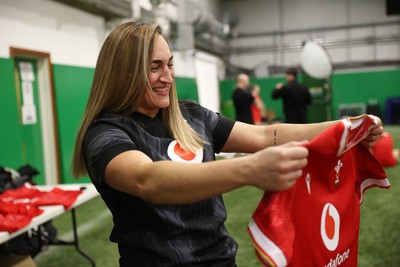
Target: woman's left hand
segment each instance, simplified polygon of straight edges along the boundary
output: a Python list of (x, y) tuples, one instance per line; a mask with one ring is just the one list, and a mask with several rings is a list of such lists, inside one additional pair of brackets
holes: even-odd
[(371, 118), (372, 116), (376, 123), (373, 127), (372, 125), (372, 127), (369, 134), (361, 143), (366, 146), (371, 148), (379, 138), (380, 136), (383, 132), (384, 131), (381, 120), (380, 118), (373, 115), (369, 115)]

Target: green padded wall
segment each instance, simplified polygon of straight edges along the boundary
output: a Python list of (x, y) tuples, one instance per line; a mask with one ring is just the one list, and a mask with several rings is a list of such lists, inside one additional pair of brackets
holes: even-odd
[(53, 69), (57, 118), (59, 137), (60, 161), (61, 175), (63, 184), (64, 183), (89, 182), (91, 180), (87, 177), (83, 177), (78, 180), (72, 177), (71, 167), (72, 157), (74, 147), (75, 139), (86, 104), (89, 94), (95, 69), (81, 67), (69, 66), (54, 64)]
[(180, 77), (175, 77), (175, 81), (177, 90), (178, 98), (181, 100), (187, 99), (191, 99), (197, 101), (198, 103), (199, 99), (198, 96), (196, 80), (192, 78)]
[(400, 69), (392, 70), (369, 72), (356, 73), (336, 74), (333, 76), (332, 83), (332, 95), (333, 93), (332, 103), (334, 119), (337, 119), (337, 108), (339, 104), (361, 102), (367, 104), (370, 99), (375, 98), (377, 99), (382, 114), (382, 118), (384, 118), (384, 106), (387, 98), (395, 96), (400, 97)]
[(14, 75), (14, 64), (12, 59), (0, 58), (0, 105), (1, 109), (0, 122), (1, 126), (0, 137), (0, 166), (7, 166), (16, 169), (23, 165), (22, 152), (22, 140), (19, 122), (20, 120), (17, 105), (17, 98)]
[[(37, 117), (37, 124), (31, 125), (22, 125), (21, 118), (22, 92), (18, 92), (15, 84), (14, 67), (14, 63), (13, 59), (0, 58), (0, 104), (2, 113), (0, 116), (0, 124), (2, 125), (0, 133), (0, 166), (5, 166), (17, 169), (25, 164), (29, 164), (37, 169), (41, 173), (33, 178), (36, 184), (44, 184), (44, 177), (42, 152), (35, 149), (37, 144), (41, 145), (40, 122), (40, 113), (38, 101), (36, 78), (33, 84), (35, 103), (37, 109), (36, 113)], [(33, 141), (34, 137), (38, 143)], [(34, 63), (34, 72), (36, 67)]]

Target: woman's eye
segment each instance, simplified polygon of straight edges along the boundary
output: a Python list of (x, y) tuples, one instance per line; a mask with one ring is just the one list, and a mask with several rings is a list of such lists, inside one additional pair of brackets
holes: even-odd
[[(151, 71), (154, 72), (158, 71), (159, 70), (164, 67), (166, 66), (164, 65), (152, 65), (151, 67)], [(173, 63), (168, 63), (167, 65), (168, 69), (172, 69), (174, 65)]]
[(159, 66), (152, 66), (151, 69), (151, 71), (157, 71), (159, 68)]

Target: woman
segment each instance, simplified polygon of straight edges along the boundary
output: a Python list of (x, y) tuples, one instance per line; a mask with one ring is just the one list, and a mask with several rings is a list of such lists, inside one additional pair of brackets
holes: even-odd
[[(248, 185), (271, 191), (283, 190), (292, 186), (301, 174), (301, 168), (307, 164), (307, 149), (295, 142), (289, 142), (309, 139), (336, 122), (305, 125), (289, 125), (255, 126), (229, 120), (191, 101), (178, 102), (174, 81), (173, 58), (170, 49), (157, 24), (143, 24), (128, 22), (116, 28), (107, 38), (100, 52), (86, 109), (76, 142), (73, 163), (74, 176), (88, 174), (113, 215), (114, 226), (110, 237), (111, 241), (118, 243), (121, 266), (235, 266), (236, 243), (229, 235), (224, 226), (226, 214), (221, 194)], [(223, 152), (253, 153), (244, 157), (215, 161), (214, 153)], [(383, 130), (379, 125), (372, 132), (368, 140), (371, 144)]]
[(265, 106), (263, 101), (259, 94), (260, 92), (260, 87), (258, 84), (254, 84), (252, 85), (251, 86), (251, 94), (252, 94), (254, 98), (254, 102), (251, 106), (252, 115), (254, 123), (254, 124), (259, 125), (261, 125), (263, 120), (264, 117), (265, 119)]

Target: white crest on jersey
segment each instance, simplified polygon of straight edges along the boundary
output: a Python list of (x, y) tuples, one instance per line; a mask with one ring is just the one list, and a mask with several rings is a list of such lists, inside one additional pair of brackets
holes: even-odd
[(342, 163), (340, 159), (339, 159), (335, 168), (334, 169), (336, 174), (335, 177), (336, 178), (335, 181), (335, 185), (337, 185), (340, 181), (339, 177), (340, 175), (340, 171), (343, 166), (343, 161)]
[(339, 241), (340, 221), (340, 217), (338, 212), (335, 206), (330, 203), (326, 203), (324, 207), (322, 212), (321, 219), (320, 230), (322, 239), (324, 244), (328, 250), (333, 251), (337, 248)]

